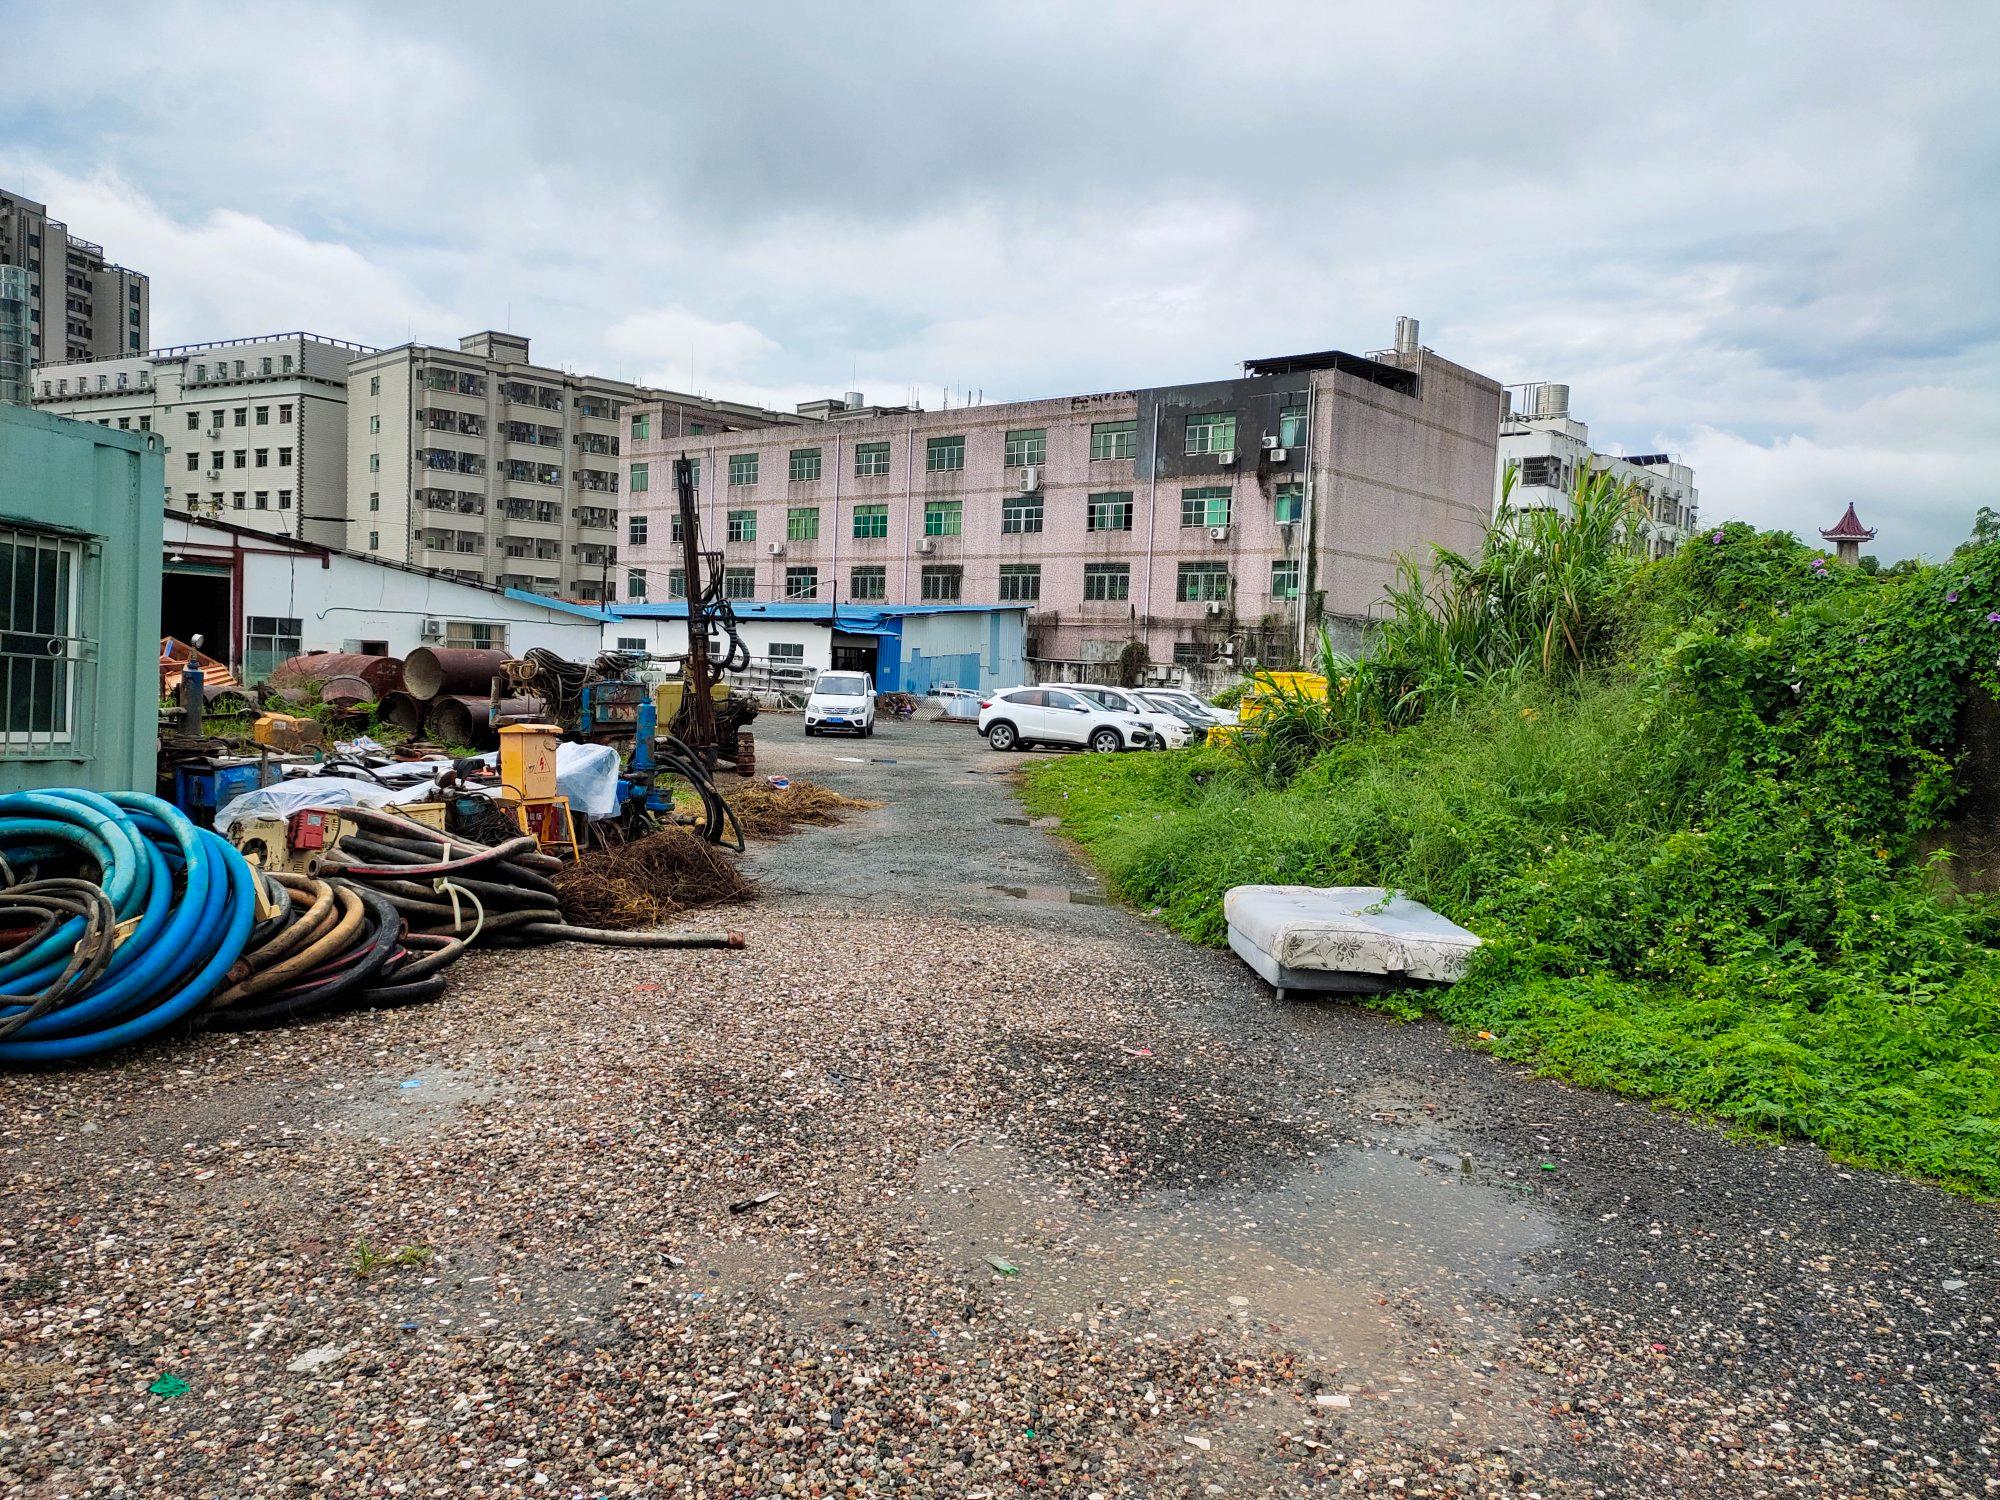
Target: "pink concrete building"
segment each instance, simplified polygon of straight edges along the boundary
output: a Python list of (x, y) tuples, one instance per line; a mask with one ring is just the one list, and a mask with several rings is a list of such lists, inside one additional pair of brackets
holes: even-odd
[(677, 598), (682, 558), (672, 528), (674, 459), (694, 460), (702, 547), (723, 552), (726, 590), (735, 598), (844, 604), (1009, 603), (1029, 605), (1028, 654), (1039, 676), (1101, 675), (1137, 640), (1156, 669), (1177, 665), (1190, 677), (1291, 660), (1318, 624), (1357, 638), (1404, 553), (1427, 557), (1430, 544), (1476, 550), (1489, 520), (1502, 387), (1417, 345), (1413, 322), (1399, 329), (1399, 348), (1367, 357), (1335, 352), (1248, 361), (1239, 379), (935, 411), (809, 402), (796, 425), (666, 437), (672, 414), (634, 405), (624, 452), (623, 598)]

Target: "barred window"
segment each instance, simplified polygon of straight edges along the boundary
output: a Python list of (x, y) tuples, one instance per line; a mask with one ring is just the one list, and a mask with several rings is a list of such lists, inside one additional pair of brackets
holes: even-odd
[(1114, 602), (1128, 600), (1130, 587), (1130, 568), (1127, 563), (1085, 564), (1083, 597), (1087, 601)]
[(814, 567), (788, 567), (785, 571), (785, 598), (791, 600), (812, 600), (817, 598), (818, 588), (818, 569)]
[(755, 569), (733, 567), (723, 570), (723, 593), (725, 598), (732, 600), (747, 600), (753, 598), (755, 593)]
[(922, 567), (920, 581), (920, 598), (928, 602), (958, 602), (962, 595), (963, 568), (953, 565), (939, 565)]
[(1131, 531), (1133, 527), (1133, 500), (1132, 491), (1091, 494), (1088, 498), (1087, 531)]
[(1093, 422), (1090, 457), (1092, 461), (1099, 461), (1134, 458), (1136, 454), (1136, 420)]
[(1214, 562), (1179, 563), (1177, 571), (1177, 599), (1182, 602), (1220, 601), (1227, 598), (1229, 591), (1229, 576), (1226, 564)]
[(299, 618), (281, 617), (245, 616), (245, 673), (250, 681), (260, 681), (282, 662), (298, 655), (302, 647), (302, 622)]
[(1043, 530), (1044, 504), (1042, 493), (1009, 496), (1002, 504), (1002, 533), (1007, 534), (1039, 533)]
[(854, 566), (850, 578), (850, 598), (859, 601), (879, 601), (886, 598), (886, 568), (878, 565)]
[(1002, 564), (999, 570), (998, 597), (1002, 602), (1034, 602), (1040, 600), (1041, 568), (1039, 564)]

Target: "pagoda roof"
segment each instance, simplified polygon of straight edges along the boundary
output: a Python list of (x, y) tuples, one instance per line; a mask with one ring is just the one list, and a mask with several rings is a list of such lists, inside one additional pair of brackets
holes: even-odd
[(1820, 531), (1821, 538), (1828, 541), (1871, 541), (1877, 534), (1876, 529), (1864, 527), (1857, 517), (1853, 503), (1849, 502), (1844, 514), (1834, 527)]

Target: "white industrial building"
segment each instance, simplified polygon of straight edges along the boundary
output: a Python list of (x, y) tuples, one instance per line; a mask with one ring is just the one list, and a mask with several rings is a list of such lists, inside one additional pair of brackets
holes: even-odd
[(160, 435), (166, 447), (166, 505), (266, 533), (334, 546), (346, 541), (347, 365), (352, 358), (372, 352), (362, 345), (305, 333), (287, 333), (173, 347), (124, 356), (39, 365), (32, 375), (33, 403), (40, 410), (123, 430), (150, 430)]
[(260, 681), (278, 662), (303, 652), (330, 650), (402, 656), (421, 646), (492, 647), (519, 654), (541, 646), (578, 661), (589, 661), (600, 651), (608, 617), (600, 610), (454, 579), (440, 574), (170, 509), (166, 514), (160, 634), (188, 641), (199, 634), (204, 652), (229, 664), (243, 681)]
[(1667, 453), (1627, 456), (1597, 452), (1590, 446), (1588, 425), (1569, 415), (1569, 386), (1551, 381), (1508, 386), (1503, 410), (1493, 505), (1497, 516), (1510, 470), (1516, 471), (1511, 503), (1515, 509), (1551, 508), (1567, 512), (1576, 481), (1583, 472), (1602, 471), (1633, 487), (1644, 510), (1635, 542), (1650, 557), (1663, 557), (1675, 551), (1698, 526), (1698, 494), (1690, 467)]

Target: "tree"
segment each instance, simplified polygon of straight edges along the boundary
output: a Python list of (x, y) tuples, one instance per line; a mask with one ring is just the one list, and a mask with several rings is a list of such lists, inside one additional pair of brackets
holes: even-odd
[(1955, 549), (1954, 555), (1961, 555), (1978, 549), (2000, 540), (2000, 512), (1991, 506), (1981, 506), (1975, 514), (1973, 530), (1970, 538)]

